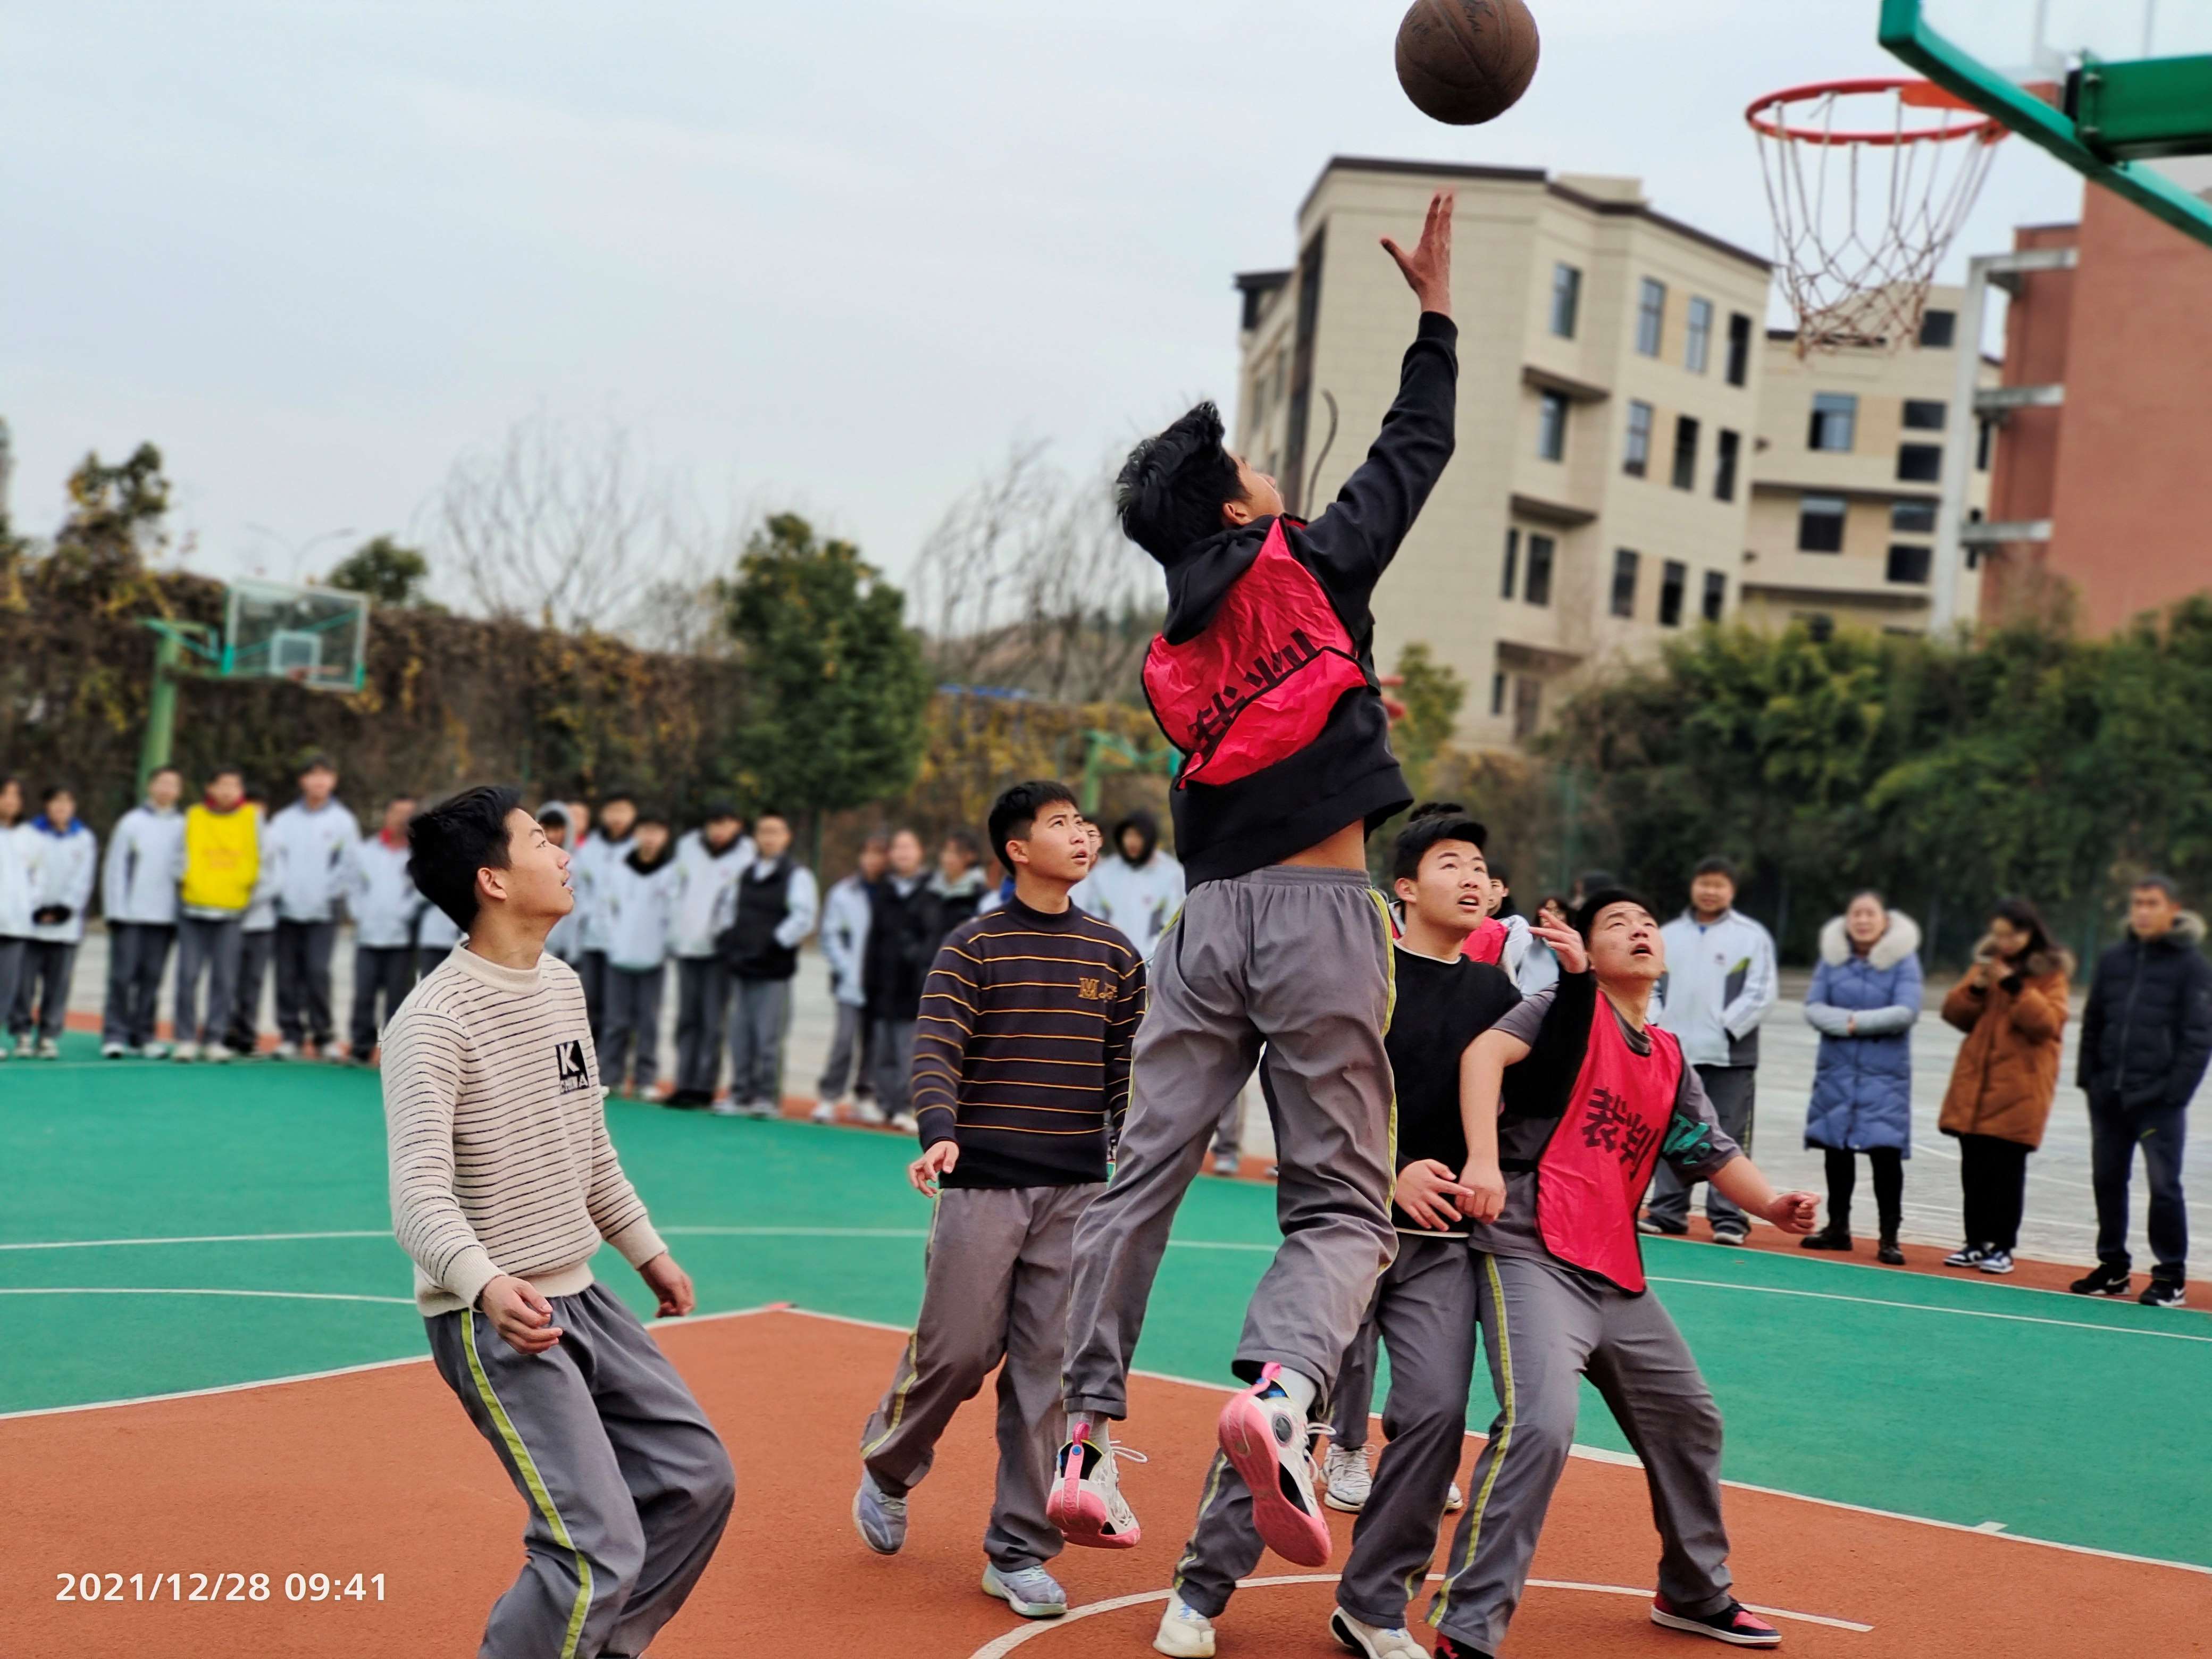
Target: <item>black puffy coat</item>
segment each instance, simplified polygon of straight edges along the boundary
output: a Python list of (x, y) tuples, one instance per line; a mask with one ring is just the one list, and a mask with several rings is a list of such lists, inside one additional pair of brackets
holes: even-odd
[(2082, 1024), (2077, 1081), (2096, 1105), (2126, 1109), (2188, 1103), (2212, 1057), (2212, 965), (2199, 947), (2206, 929), (2202, 919), (2185, 911), (2166, 935), (2147, 942), (2130, 936), (2103, 953), (2095, 968)]
[(909, 1021), (917, 1018), (921, 989), (942, 933), (938, 927), (939, 906), (928, 889), (927, 876), (915, 879), (909, 890), (902, 892), (888, 874), (870, 885), (871, 921), (863, 958), (863, 984), (869, 1018)]

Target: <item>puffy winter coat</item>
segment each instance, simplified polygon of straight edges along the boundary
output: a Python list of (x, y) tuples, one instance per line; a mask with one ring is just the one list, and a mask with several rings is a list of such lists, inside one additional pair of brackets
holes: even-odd
[[(1977, 1133), (2013, 1141), (2033, 1149), (2040, 1144), (2057, 1087), (2063, 1028), (2069, 1014), (2068, 984), (2075, 964), (2071, 954), (2059, 946), (2033, 954), (1991, 987), (1978, 986), (1971, 971), (1946, 997), (1942, 1011), (1945, 1021), (1966, 1033), (1940, 1114), (1938, 1128), (1946, 1134)], [(1977, 964), (1996, 959), (1994, 943), (1985, 938), (1976, 951)]]
[(1917, 956), (1922, 933), (1910, 916), (1891, 910), (1886, 931), (1863, 956), (1855, 951), (1841, 915), (1826, 924), (1820, 939), (1820, 962), (1806, 1000), (1805, 1018), (1821, 1034), (1805, 1132), (1806, 1146), (1856, 1152), (1886, 1146), (1911, 1157), (1911, 1068), (1909, 1030), (1921, 1012), (1923, 975)]
[(2147, 942), (2130, 936), (2102, 954), (2097, 963), (2084, 1013), (2076, 1082), (2097, 1105), (2125, 1108), (2187, 1104), (2201, 1080), (2212, 1052), (2212, 966), (2201, 950), (2206, 924), (2193, 913), (2183, 912), (2166, 936)]

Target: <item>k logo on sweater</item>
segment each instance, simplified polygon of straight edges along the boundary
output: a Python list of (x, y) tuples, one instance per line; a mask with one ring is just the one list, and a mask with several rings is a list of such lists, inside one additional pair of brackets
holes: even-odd
[(589, 1064), (580, 1039), (556, 1042), (556, 1054), (561, 1091), (564, 1095), (588, 1087), (591, 1082)]

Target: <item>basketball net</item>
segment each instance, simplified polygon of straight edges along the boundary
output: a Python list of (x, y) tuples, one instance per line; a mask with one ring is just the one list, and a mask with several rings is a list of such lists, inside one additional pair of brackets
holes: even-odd
[(1758, 142), (1765, 187), (1777, 230), (1777, 266), (1797, 324), (1797, 354), (1856, 348), (1896, 350), (1917, 338), (1929, 286), (1980, 191), (2004, 128), (1924, 81), (1883, 79), (1832, 82), (1782, 92), (1756, 100), (1745, 112)]

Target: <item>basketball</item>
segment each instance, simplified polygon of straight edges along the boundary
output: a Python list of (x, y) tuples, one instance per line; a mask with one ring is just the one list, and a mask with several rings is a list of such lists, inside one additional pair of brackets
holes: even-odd
[(1400, 82), (1411, 101), (1430, 118), (1448, 125), (1468, 125), (1488, 122), (1512, 106), (1526, 91), (1536, 68), (1540, 47), (1537, 27), (1523, 0), (1415, 0), (1401, 21), (1395, 44), (1395, 68)]

